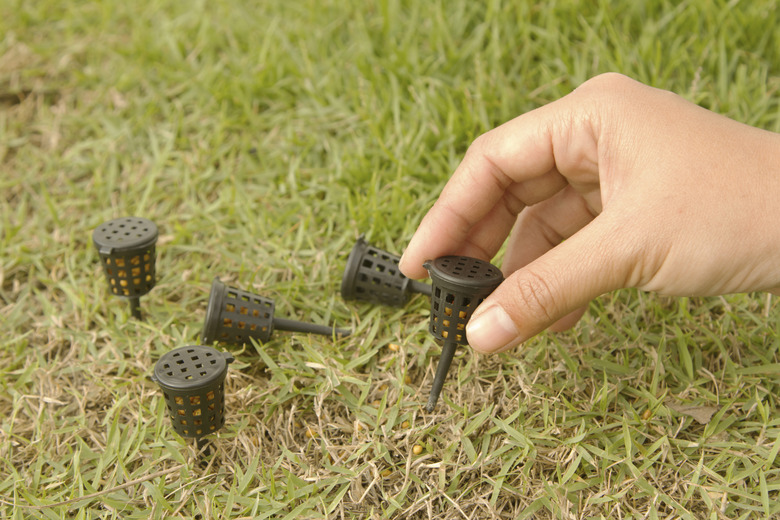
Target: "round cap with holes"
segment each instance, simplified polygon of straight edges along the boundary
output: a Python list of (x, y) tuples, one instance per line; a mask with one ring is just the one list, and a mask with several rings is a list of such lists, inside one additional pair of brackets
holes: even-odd
[(459, 292), (470, 292), (486, 288), (495, 289), (503, 280), (503, 275), (500, 269), (488, 262), (465, 256), (444, 256), (428, 262), (424, 265), (428, 270), (434, 284), (440, 287), (450, 288)]
[(156, 258), (155, 245), (158, 238), (158, 228), (151, 220), (138, 217), (122, 217), (101, 224), (93, 231), (93, 242), (98, 251), (105, 275), (112, 293), (123, 298), (136, 299), (148, 293), (156, 284)]
[(216, 382), (220, 382), (224, 379), (227, 369), (227, 364), (233, 361), (234, 357), (229, 352), (221, 352), (209, 346), (193, 345), (178, 348), (171, 351), (162, 356), (155, 366), (153, 379), (161, 386), (166, 389), (187, 390), (211, 386)]
[(104, 222), (93, 231), (93, 242), (100, 253), (110, 255), (114, 253), (147, 248), (155, 244), (158, 237), (158, 228), (152, 221), (139, 217), (123, 217)]
[(224, 383), (227, 372), (227, 365), (234, 360), (232, 355), (207, 346), (192, 345), (175, 349), (162, 356), (155, 366), (152, 378), (162, 389), (173, 427), (176, 432), (185, 437), (200, 437), (214, 432), (224, 425)]

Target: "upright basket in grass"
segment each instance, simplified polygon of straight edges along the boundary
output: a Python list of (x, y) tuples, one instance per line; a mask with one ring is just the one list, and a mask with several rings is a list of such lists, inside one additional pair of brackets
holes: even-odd
[(191, 345), (177, 348), (164, 354), (156, 363), (152, 378), (162, 390), (172, 427), (180, 436), (198, 439), (215, 432), (225, 424), (225, 391), (224, 387), (228, 366), (234, 359), (230, 353), (219, 351), (209, 346)]
[(462, 256), (445, 256), (432, 261), (428, 261), (423, 265), (429, 272), (432, 282), (431, 309), (429, 331), (435, 338), (444, 343), (426, 409), (431, 412), (435, 407), (457, 346), (468, 344), (465, 328), (475, 309), (484, 299), (498, 287), (503, 280), (503, 274), (497, 267), (487, 262), (474, 258)]
[(111, 292), (115, 295), (130, 300), (132, 315), (141, 320), (140, 297), (148, 293), (155, 286), (156, 280), (155, 274), (156, 254), (155, 249), (158, 236), (158, 228), (152, 221), (139, 217), (123, 217), (104, 222), (93, 231), (93, 243), (97, 250)]

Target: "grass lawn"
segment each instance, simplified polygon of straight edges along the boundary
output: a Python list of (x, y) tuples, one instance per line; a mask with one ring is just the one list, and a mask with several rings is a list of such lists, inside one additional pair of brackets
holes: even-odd
[[(751, 125), (780, 132), (780, 12), (775, 1), (441, 1), (106, 1), (4, 0), (0, 7), (0, 518), (411, 518), (759, 518), (780, 516), (780, 311), (777, 300), (761, 294), (702, 299), (670, 298), (629, 290), (603, 296), (571, 333), (541, 335), (514, 353), (483, 357), (459, 348), (436, 411), (423, 411), (440, 350), (427, 331), (428, 301), (418, 295), (402, 309), (343, 301), (338, 292), (347, 254), (361, 232), (377, 246), (399, 254), (474, 137), (502, 122), (564, 95), (588, 78), (604, 71), (618, 71)], [(211, 281), (214, 277), (275, 300), (277, 316), (354, 328), (354, 335), (340, 340), (278, 331), (267, 343), (229, 348), (235, 357), (226, 382), (226, 422), (205, 458), (171, 429), (161, 392), (149, 378), (156, 360), (175, 347), (198, 343)], [(90, 235), (105, 220), (128, 215), (150, 218), (159, 226), (157, 286), (140, 301), (146, 320), (133, 320), (127, 303), (110, 295)]]

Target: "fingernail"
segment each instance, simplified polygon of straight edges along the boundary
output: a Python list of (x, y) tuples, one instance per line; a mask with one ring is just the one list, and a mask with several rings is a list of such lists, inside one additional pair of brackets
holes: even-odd
[(492, 353), (500, 350), (518, 340), (519, 332), (514, 322), (502, 307), (498, 305), (493, 305), (470, 320), (466, 327), (467, 337), (470, 345), (476, 350), (483, 353)]

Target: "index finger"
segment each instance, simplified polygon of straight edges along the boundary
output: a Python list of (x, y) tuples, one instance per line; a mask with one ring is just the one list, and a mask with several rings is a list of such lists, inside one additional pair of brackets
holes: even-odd
[(460, 254), (489, 260), (498, 250), (513, 226), (516, 216), (524, 207), (549, 197), (567, 184), (556, 168), (553, 134), (556, 123), (556, 107), (563, 99), (520, 116), (482, 135), (474, 141), (434, 205), (425, 216), (406, 249), (399, 268), (410, 278), (424, 278), (427, 273), (421, 265), (427, 260), (450, 254)]

